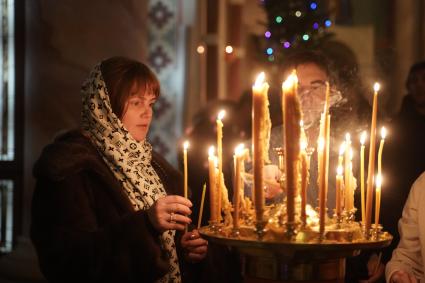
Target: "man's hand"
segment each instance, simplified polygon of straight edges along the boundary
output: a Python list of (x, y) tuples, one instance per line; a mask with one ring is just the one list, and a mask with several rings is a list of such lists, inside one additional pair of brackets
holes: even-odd
[(392, 283), (417, 283), (418, 281), (413, 275), (402, 270), (398, 270), (392, 275), (389, 282)]

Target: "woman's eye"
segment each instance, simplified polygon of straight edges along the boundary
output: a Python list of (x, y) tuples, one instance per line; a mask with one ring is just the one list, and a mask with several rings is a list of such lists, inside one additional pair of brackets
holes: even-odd
[(130, 104), (134, 106), (136, 106), (140, 105), (140, 101), (136, 100), (137, 101), (131, 101)]

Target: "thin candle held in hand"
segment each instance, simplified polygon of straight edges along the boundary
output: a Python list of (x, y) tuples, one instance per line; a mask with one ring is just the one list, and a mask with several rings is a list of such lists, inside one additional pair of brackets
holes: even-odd
[(202, 217), (203, 213), (204, 203), (206, 187), (206, 183), (204, 183), (202, 191), (202, 195), (201, 200), (200, 209), (198, 217), (198, 223), (197, 228), (198, 230), (201, 226)]
[(187, 141), (185, 141), (183, 145), (184, 169), (184, 197), (187, 198), (188, 198), (188, 170), (187, 165), (188, 167), (187, 155), (187, 151), (189, 147), (189, 142)]
[[(187, 162), (188, 164), (187, 157), (187, 151), (189, 146), (189, 142), (187, 141), (185, 141), (183, 145), (184, 161), (184, 197), (187, 198), (188, 198), (188, 175)], [(186, 233), (188, 228), (186, 224), (185, 229), (185, 231)]]

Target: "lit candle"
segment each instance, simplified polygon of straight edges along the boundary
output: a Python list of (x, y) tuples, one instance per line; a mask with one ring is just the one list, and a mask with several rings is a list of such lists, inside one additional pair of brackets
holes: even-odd
[(379, 83), (374, 83), (374, 91), (373, 102), (372, 115), (370, 137), (369, 157), (368, 172), (367, 185), (366, 208), (366, 220), (365, 225), (366, 233), (369, 233), (371, 227), (372, 215), (373, 186), (374, 182), (375, 158), (375, 150), (376, 132), (376, 128), (378, 105), (378, 94), (380, 87)]
[(209, 169), (209, 181), (210, 187), (209, 185), (210, 201), (210, 221), (212, 222), (216, 222), (218, 221), (218, 217), (217, 210), (218, 212), (217, 194), (217, 168), (216, 168), (218, 161), (217, 163), (217, 158), (214, 154), (214, 146), (211, 146), (208, 151), (209, 157), (208, 155)]
[(325, 147), (325, 139), (322, 137), (320, 137), (318, 143), (318, 152), (320, 161), (319, 165), (321, 170), (320, 169), (321, 174), (319, 176), (319, 227), (320, 235), (323, 235), (324, 231), (325, 223), (326, 199), (326, 194), (324, 182), (325, 174), (324, 175), (325, 169), (324, 170), (325, 163), (325, 159), (324, 155)]
[(206, 187), (206, 182), (203, 187), (201, 200), (200, 209), (198, 217), (198, 223), (197, 228), (198, 230), (201, 226), (202, 217), (203, 213), (204, 203)]
[(217, 199), (218, 197), (217, 203), (218, 201), (218, 221), (221, 221), (221, 214), (222, 192), (224, 184), (223, 183), (223, 178), (222, 173), (223, 175), (222, 166), (222, 141), (223, 135), (222, 130), (223, 126), (222, 119), (223, 119), (225, 115), (225, 111), (221, 110), (218, 114), (216, 122), (217, 126), (217, 146), (218, 168), (218, 182), (217, 184), (219, 189), (218, 190)]
[(341, 214), (341, 197), (343, 185), (343, 178), (342, 174), (343, 172), (343, 168), (342, 166), (338, 166), (337, 168), (336, 183), (336, 212), (337, 216), (340, 216)]
[(234, 205), (233, 228), (238, 230), (239, 226), (239, 215), (240, 209), (241, 181), (240, 183), (241, 177), (241, 167), (243, 160), (243, 156), (245, 152), (244, 150), (244, 146), (243, 144), (239, 144), (235, 149), (234, 158), (235, 169), (234, 180), (234, 188), (233, 201)]
[(362, 222), (364, 225), (365, 217), (365, 205), (364, 176), (364, 155), (365, 147), (366, 135), (367, 135), (365, 131), (361, 134), (360, 141), (361, 145), (360, 156), (360, 176), (361, 196), (361, 208)]
[(381, 175), (382, 173), (382, 154), (385, 140), (386, 134), (386, 129), (387, 128), (383, 127), (381, 129), (381, 139), (379, 148), (378, 153), (378, 175)]
[(375, 227), (378, 227), (379, 223), (380, 208), (381, 196), (382, 177), (382, 175), (378, 174), (376, 179), (375, 206)]
[(267, 94), (269, 86), (265, 80), (265, 75), (262, 71), (258, 76), (252, 88), (253, 95), (252, 136), (253, 155), (254, 177), (254, 197), (256, 217), (256, 222), (263, 222), (264, 204), (264, 190), (263, 171), (265, 159), (266, 158), (264, 150), (264, 143), (266, 136), (264, 127), (265, 115), (266, 115), (265, 111), (268, 106)]
[(351, 152), (351, 137), (349, 133), (346, 133), (345, 138), (345, 147), (344, 168), (344, 174), (345, 194), (345, 209), (348, 211), (352, 209), (350, 206), (350, 198), (352, 193), (351, 188), (350, 178), (351, 178), (350, 162), (351, 162), (350, 156)]
[(282, 85), (282, 104), (284, 128), (284, 136), (285, 158), (286, 179), (285, 177), (287, 197), (287, 223), (295, 223), (295, 198), (299, 192), (298, 191), (298, 166), (300, 151), (300, 134), (301, 136), (300, 122), (301, 118), (300, 105), (297, 95), (297, 89), (298, 79), (294, 70), (292, 73)]
[(185, 141), (183, 145), (184, 169), (184, 197), (187, 198), (188, 198), (188, 179), (187, 158), (187, 151), (189, 146), (189, 142), (187, 141)]
[[(184, 197), (187, 198), (188, 198), (188, 179), (187, 156), (187, 150), (189, 146), (189, 142), (187, 141), (185, 141), (183, 145), (184, 161)], [(185, 228), (185, 232), (186, 230), (186, 233), (188, 228), (186, 224)]]
[(300, 143), (301, 151), (301, 220), (304, 226), (306, 223), (306, 216), (307, 194), (307, 190), (309, 175), (309, 168), (306, 150), (307, 148), (307, 141), (304, 135), (304, 138), (301, 138), (301, 145)]

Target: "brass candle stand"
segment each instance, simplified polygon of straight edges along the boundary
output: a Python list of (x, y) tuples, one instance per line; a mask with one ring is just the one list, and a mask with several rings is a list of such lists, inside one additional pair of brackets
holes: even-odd
[(318, 225), (308, 225), (304, 226), (286, 223), (282, 226), (274, 215), (267, 222), (248, 225), (242, 223), (236, 233), (233, 227), (215, 223), (200, 228), (200, 232), (204, 238), (215, 244), (222, 245), (236, 249), (243, 258), (244, 282), (252, 283), (257, 282), (344, 282), (345, 270), (345, 261), (347, 257), (355, 256), (359, 254), (361, 250), (384, 248), (390, 244), (392, 237), (389, 233), (381, 231), (383, 226), (373, 227), (370, 239), (366, 238), (359, 222), (349, 222), (343, 221), (339, 223), (334, 219), (328, 219), (324, 235), (321, 239)]

